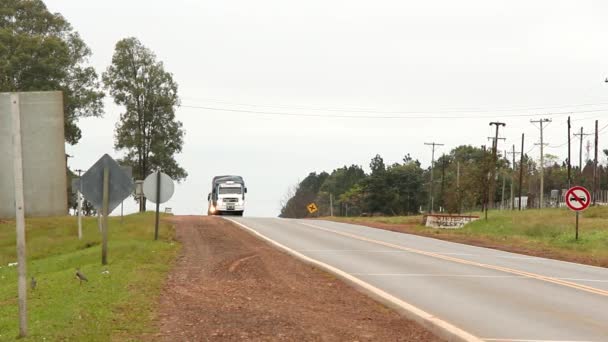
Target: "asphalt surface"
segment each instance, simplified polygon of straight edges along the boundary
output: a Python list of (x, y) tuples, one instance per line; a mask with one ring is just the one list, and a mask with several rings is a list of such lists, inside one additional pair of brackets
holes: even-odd
[(608, 269), (516, 254), (350, 224), (315, 220), (295, 220), (268, 218), (233, 218), (238, 222), (267, 237), (307, 256), (340, 269), (386, 292), (487, 341), (608, 341)]

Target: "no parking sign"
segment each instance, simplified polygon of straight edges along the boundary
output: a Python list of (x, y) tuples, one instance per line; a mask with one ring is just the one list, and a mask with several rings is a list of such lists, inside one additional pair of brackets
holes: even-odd
[(576, 211), (580, 211), (584, 210), (588, 208), (591, 202), (591, 196), (588, 190), (581, 186), (574, 186), (567, 191), (565, 197), (565, 203), (571, 210)]
[(584, 210), (588, 208), (591, 202), (591, 196), (589, 191), (585, 187), (579, 186), (574, 186), (567, 191), (565, 195), (565, 202), (568, 207), (572, 210), (576, 212), (576, 232), (575, 237), (578, 241), (579, 223), (579, 212)]

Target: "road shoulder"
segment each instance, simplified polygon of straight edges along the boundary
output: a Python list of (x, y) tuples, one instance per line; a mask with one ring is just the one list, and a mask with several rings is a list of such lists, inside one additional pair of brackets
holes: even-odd
[(169, 276), (161, 296), (158, 325), (160, 332), (152, 337), (157, 340), (278, 340), (322, 340), (329, 341), (360, 340), (439, 341), (436, 337), (415, 322), (408, 320), (327, 273), (300, 261), (280, 251), (220, 217), (175, 217), (177, 239), (183, 243), (182, 252)]

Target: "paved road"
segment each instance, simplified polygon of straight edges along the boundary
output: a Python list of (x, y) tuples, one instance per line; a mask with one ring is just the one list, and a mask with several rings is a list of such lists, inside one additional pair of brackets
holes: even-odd
[(271, 218), (234, 218), (239, 222), (276, 241), (307, 256), (338, 268), (419, 308), (487, 341), (608, 341), (608, 269), (521, 255), (355, 225), (324, 221), (275, 219)]

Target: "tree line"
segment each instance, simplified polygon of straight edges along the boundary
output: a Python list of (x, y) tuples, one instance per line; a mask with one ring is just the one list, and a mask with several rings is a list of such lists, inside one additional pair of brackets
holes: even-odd
[[(183, 180), (188, 174), (176, 161), (174, 155), (182, 151), (184, 132), (181, 122), (175, 119), (175, 108), (179, 105), (178, 86), (171, 73), (166, 71), (162, 62), (157, 60), (155, 54), (135, 37), (122, 39), (116, 43), (112, 62), (100, 78), (95, 69), (87, 64), (92, 52), (77, 32), (61, 14), (50, 12), (42, 0), (0, 0), (0, 92), (50, 91), (59, 90), (63, 92), (64, 108), (65, 141), (73, 146), (82, 139), (82, 132), (78, 126), (79, 119), (90, 117), (102, 117), (104, 113), (103, 100), (107, 93), (113, 97), (115, 103), (123, 108), (114, 133), (114, 149), (123, 153), (120, 163), (132, 167), (135, 179), (142, 179), (156, 169), (161, 169), (175, 180)], [(70, 208), (75, 205), (75, 196), (68, 196)], [(145, 210), (145, 200), (140, 202), (140, 210)], [(67, 170), (70, 178), (75, 175), (72, 170)]]
[[(521, 194), (527, 197), (527, 208), (539, 208), (540, 178), (540, 164), (530, 156), (524, 153), (522, 164), (520, 157), (514, 161), (500, 152), (495, 160), (490, 148), (461, 145), (436, 159), (433, 170), (433, 183), (431, 184), (431, 167), (422, 168), (419, 161), (406, 154), (402, 161), (388, 165), (379, 154), (371, 159), (368, 173), (359, 165), (344, 166), (330, 172), (312, 172), (289, 190), (281, 204), (281, 217), (300, 218), (311, 216), (306, 207), (310, 203), (316, 203), (320, 211), (313, 215), (326, 216), (333, 212), (335, 216), (411, 215), (429, 211), (432, 200), (434, 210), (450, 213), (462, 213), (482, 209), (489, 198), (489, 175), (492, 167), (497, 169), (493, 190), (495, 202), (489, 203), (487, 207), (511, 208), (511, 184), (516, 199), (520, 189), (520, 165), (521, 169)], [(567, 162), (560, 162), (557, 156), (545, 153), (544, 164), (544, 191), (547, 201), (551, 203), (550, 190), (563, 190), (568, 188)], [(572, 167), (572, 183), (582, 185), (592, 189), (594, 166), (592, 161), (587, 160), (583, 168)], [(600, 189), (608, 189), (607, 169), (601, 164), (597, 169)], [(603, 152), (608, 157), (608, 149)]]

